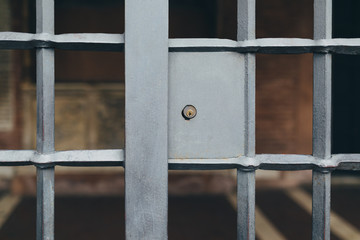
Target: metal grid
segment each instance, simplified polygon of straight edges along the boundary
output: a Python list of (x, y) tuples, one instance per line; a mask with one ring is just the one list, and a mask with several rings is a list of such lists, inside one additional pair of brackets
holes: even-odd
[[(360, 39), (331, 39), (332, 13), (332, 0), (314, 0), (314, 39), (255, 39), (255, 0), (238, 0), (238, 41), (211, 39), (168, 39), (168, 0), (125, 0), (125, 23), (126, 35), (120, 34), (68, 34), (54, 35), (54, 0), (37, 0), (37, 34), (6, 32), (0, 32), (0, 49), (37, 49), (37, 151), (0, 151), (0, 164), (4, 166), (27, 165), (37, 165), (37, 239), (54, 239), (54, 165), (79, 166), (124, 166), (126, 161), (125, 175), (126, 187), (126, 239), (167, 239), (167, 169), (238, 169), (238, 239), (255, 239), (255, 169), (282, 170), (298, 170), (313, 169), (313, 239), (330, 239), (330, 189), (331, 171), (335, 169), (360, 170), (360, 154), (331, 154), (331, 53), (360, 54)], [(243, 70), (245, 74), (244, 88), (245, 142), (242, 156), (224, 159), (168, 159), (168, 52), (236, 52), (244, 55)], [(88, 50), (123, 51), (125, 45), (126, 61), (126, 150), (94, 150), (54, 152), (54, 48), (72, 50)], [(313, 155), (255, 155), (255, 53), (269, 53), (273, 54), (292, 53), (314, 53), (313, 151)]]

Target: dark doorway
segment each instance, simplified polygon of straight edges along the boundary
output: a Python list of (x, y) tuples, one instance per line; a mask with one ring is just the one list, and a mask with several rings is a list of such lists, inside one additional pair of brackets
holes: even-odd
[[(334, 55), (333, 58), (333, 116), (333, 128), (332, 151), (334, 153), (360, 153), (360, 145), (358, 141), (360, 134), (360, 113), (358, 110), (360, 102), (360, 96), (359, 92), (360, 88), (360, 73), (359, 69), (360, 65), (360, 56), (342, 55)], [(360, 23), (360, 16), (358, 12), (360, 8), (360, 2), (356, 0), (350, 0), (346, 1), (338, 0), (333, 0), (333, 38), (360, 38), (360, 28), (358, 27)]]

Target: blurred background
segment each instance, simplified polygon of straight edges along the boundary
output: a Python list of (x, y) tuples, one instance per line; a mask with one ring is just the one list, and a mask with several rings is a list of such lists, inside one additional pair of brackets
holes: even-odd
[[(124, 148), (124, 54), (120, 52), (95, 52), (55, 50), (56, 91), (55, 110), (55, 150), (105, 149)], [(257, 54), (256, 59), (256, 153), (312, 154), (312, 54), (288, 55), (273, 55)], [(119, 167), (88, 168), (78, 167), (56, 167), (56, 239), (117, 239), (124, 238), (124, 182), (123, 169)], [(169, 171), (169, 239), (236, 239), (236, 214), (234, 202), (236, 183), (236, 171)], [(311, 239), (311, 211), (306, 204), (311, 204), (311, 171), (280, 172), (258, 170), (257, 175), (257, 239)], [(36, 105), (35, 52), (31, 50), (0, 50), (0, 149), (36, 149)], [(356, 56), (333, 55), (333, 153), (360, 153), (358, 137), (360, 133), (358, 106), (360, 98), (357, 90), (360, 86), (360, 58)], [(170, 0), (170, 38), (224, 38), (236, 40), (237, 16), (237, 0)], [(35, 239), (35, 204), (36, 182), (35, 167), (0, 167), (0, 189), (7, 205), (4, 217), (0, 217), (0, 239)], [(55, 0), (55, 33), (124, 33), (124, 4), (123, 0)], [(256, 38), (313, 38), (313, 0), (256, 0)], [(353, 215), (354, 208), (360, 210), (355, 203), (360, 200), (360, 180), (355, 172), (333, 172), (333, 208), (335, 214), (341, 213), (339, 226), (351, 226), (347, 233), (332, 232), (332, 239), (359, 239), (360, 218)], [(35, 0), (0, 0), (0, 31), (35, 32)], [(355, 0), (333, 0), (333, 38), (351, 38), (360, 37), (360, 14), (360, 2)]]

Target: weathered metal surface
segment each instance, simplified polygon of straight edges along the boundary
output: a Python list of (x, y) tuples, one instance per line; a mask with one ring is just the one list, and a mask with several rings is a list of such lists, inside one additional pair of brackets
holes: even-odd
[(54, 48), (68, 50), (91, 50), (114, 51), (123, 51), (124, 47), (124, 34), (114, 34), (92, 33), (85, 33), (65, 34), (55, 35), (48, 33), (42, 33), (32, 34), (28, 33), (6, 32), (0, 32), (0, 49), (22, 49), (45, 48)]
[(37, 225), (36, 236), (37, 240), (54, 240), (54, 212), (55, 208), (54, 203), (54, 167), (43, 168), (37, 167), (37, 202), (36, 206), (37, 212), (37, 222), (36, 227)]
[[(295, 38), (261, 38), (257, 39), (236, 41), (225, 39), (169, 39), (169, 52), (229, 52), (250, 53), (285, 54), (318, 53), (348, 54), (352, 55), (356, 55), (360, 54), (360, 39), (356, 38), (318, 39), (319, 40)], [(123, 51), (125, 42), (123, 34), (82, 33), (66, 34), (53, 35), (51, 34), (36, 34), (12, 32), (0, 32), (0, 49), (22, 49), (45, 48), (52, 48), (68, 50), (118, 51)]]
[[(168, 74), (168, 0), (125, 0), (125, 27), (126, 31), (125, 38), (126, 43), (125, 50), (125, 80), (126, 84), (125, 103), (125, 130), (126, 135), (125, 188), (126, 240), (145, 239), (167, 239), (168, 188)], [(181, 118), (181, 108), (179, 112)]]
[(255, 239), (255, 170), (245, 171), (238, 169), (237, 182), (237, 209), (238, 213), (237, 224), (237, 239), (245, 239), (249, 240), (251, 239)]
[[(237, 180), (238, 184), (237, 193), (237, 211), (238, 215), (237, 220), (237, 240), (255, 240), (255, 169), (251, 168), (244, 170), (239, 167), (237, 174)], [(244, 57), (244, 64), (241, 70), (244, 74), (244, 79), (242, 91), (244, 108), (243, 110), (245, 127), (244, 125), (244, 134), (245, 139), (244, 144), (244, 154), (248, 157), (255, 157), (255, 74), (256, 62), (255, 54), (251, 53), (246, 53), (241, 55)], [(237, 0), (237, 10), (237, 41), (250, 41), (256, 39), (255, 26), (256, 19), (255, 15), (256, 11), (256, 0)]]
[[(170, 53), (169, 59), (169, 158), (227, 158), (236, 157), (243, 154), (244, 142), (244, 105), (243, 101), (244, 97), (244, 75), (243, 71), (244, 65), (244, 57), (236, 53)], [(186, 121), (182, 115), (183, 106), (190, 105), (196, 106), (197, 112), (197, 116), (190, 121)]]
[[(329, 159), (331, 155), (331, 101), (332, 93), (331, 89), (332, 81), (331, 77), (332, 63), (332, 56), (329, 54), (314, 54), (313, 105), (313, 156), (323, 159)], [(330, 240), (330, 200), (331, 178), (331, 172), (314, 170), (313, 173), (313, 197), (312, 220), (312, 240)], [(314, 39), (332, 39), (332, 0), (314, 0)]]
[[(54, 49), (37, 49), (36, 56), (37, 106), (37, 154), (46, 154), (54, 152), (54, 83), (55, 79), (54, 68)], [(51, 167), (37, 168), (37, 213), (36, 236), (37, 240), (54, 240), (54, 167), (50, 166)], [(54, 0), (36, 0), (36, 29), (37, 33), (41, 33), (54, 34)]]
[(330, 213), (331, 191), (331, 172), (326, 172), (314, 170), (313, 173), (313, 190), (312, 213), (312, 217), (313, 221), (312, 226), (312, 239), (315, 240), (330, 239)]
[[(317, 158), (310, 155), (293, 155), (289, 154), (285, 155), (277, 154), (262, 154), (252, 157), (242, 156), (238, 158), (200, 159), (168, 159), (169, 169), (182, 169), (186, 170), (207, 169), (230, 169), (235, 168), (252, 169), (275, 170), (303, 170), (316, 169), (333, 170), (337, 169), (346, 170), (360, 170), (360, 154), (336, 154), (328, 159)], [(123, 149), (116, 149), (112, 150), (86, 150), (60, 151), (47, 154), (39, 154), (35, 151), (31, 150), (4, 150), (0, 151), (0, 166), (11, 166), (28, 165), (47, 166), (51, 165), (74, 166), (123, 166), (125, 157)]]
[(290, 170), (294, 170), (327, 169), (331, 171), (336, 169), (347, 170), (360, 170), (360, 154), (338, 154), (334, 155), (329, 159), (322, 159), (314, 157), (310, 155), (295, 155), (289, 154), (285, 155), (277, 154), (261, 154), (254, 157), (249, 157), (243, 156), (238, 158), (218, 159), (169, 159), (169, 168), (174, 169), (229, 169), (233, 168), (252, 169), (275, 170), (285, 171)]
[(39, 49), (36, 54), (37, 60), (37, 90), (37, 139), (37, 151), (40, 153), (48, 153), (54, 151), (54, 106), (54, 83), (55, 79), (54, 70), (54, 50), (50, 49)]
[(244, 90), (244, 97), (245, 109), (244, 113), (245, 119), (245, 147), (244, 151), (246, 156), (251, 157), (255, 156), (256, 149), (255, 148), (256, 143), (255, 138), (255, 124), (256, 118), (255, 114), (256, 82), (256, 76), (255, 78), (256, 70), (256, 58), (255, 54), (245, 54), (244, 73), (245, 73)]
[(236, 41), (225, 39), (170, 39), (170, 43), (169, 47), (171, 52), (221, 52), (226, 51), (244, 53), (254, 53), (277, 54), (290, 54), (313, 53), (326, 53), (349, 54), (359, 55), (360, 51), (360, 44), (359, 39), (354, 38), (348, 39), (339, 38), (337, 39), (318, 39), (318, 40), (294, 38), (261, 38), (257, 39)]

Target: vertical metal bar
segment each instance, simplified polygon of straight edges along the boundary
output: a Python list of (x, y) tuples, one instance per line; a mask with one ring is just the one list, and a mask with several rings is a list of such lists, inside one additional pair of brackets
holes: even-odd
[(168, 0), (125, 0), (125, 43), (126, 105), (126, 139), (125, 188), (126, 230), (126, 239), (167, 239), (168, 186), (168, 61)]
[[(37, 150), (39, 154), (46, 154), (54, 151), (54, 66), (54, 49), (38, 49), (36, 53), (37, 59)], [(54, 167), (44, 168), (37, 167), (37, 240), (50, 240), (54, 239)], [(54, 0), (36, 0), (36, 15), (37, 13), (36, 25), (37, 33), (43, 33), (54, 34)]]
[(312, 226), (312, 240), (330, 240), (330, 201), (331, 179), (331, 173), (327, 172), (313, 171), (313, 192), (312, 213), (312, 217), (313, 221)]
[[(332, 58), (330, 54), (314, 54), (314, 65), (313, 112), (313, 155), (319, 158), (326, 159), (331, 157), (331, 84), (331, 62)], [(331, 197), (330, 193), (331, 187), (331, 173), (318, 170), (313, 170), (313, 198), (312, 219), (313, 223), (312, 227), (312, 239), (330, 240), (330, 207)], [(314, 39), (328, 39), (332, 38), (332, 0), (314, 0)]]
[(238, 209), (237, 238), (238, 240), (251, 239), (255, 240), (255, 171), (251, 170), (247, 171), (240, 170), (239, 168), (238, 173), (237, 197)]
[[(331, 155), (331, 84), (331, 61), (332, 59), (331, 54), (314, 54), (314, 75), (313, 112), (314, 110), (313, 119), (313, 155), (320, 158), (329, 158)], [(332, 0), (315, 0), (314, 19), (314, 39), (330, 39), (332, 36), (331, 28), (332, 24), (331, 15), (332, 17)]]
[[(238, 169), (238, 195), (237, 193), (238, 212), (237, 239), (241, 240), (248, 239), (255, 239), (255, 170), (248, 170)], [(245, 74), (244, 84), (245, 97), (244, 101), (245, 107), (245, 147), (244, 152), (246, 156), (251, 157), (255, 156), (255, 63), (255, 54), (245, 54), (244, 70)], [(255, 0), (238, 0), (238, 28), (237, 37), (238, 41), (255, 39)]]
[(54, 167), (43, 169), (37, 167), (37, 230), (36, 234), (37, 240), (50, 240), (54, 239)]

